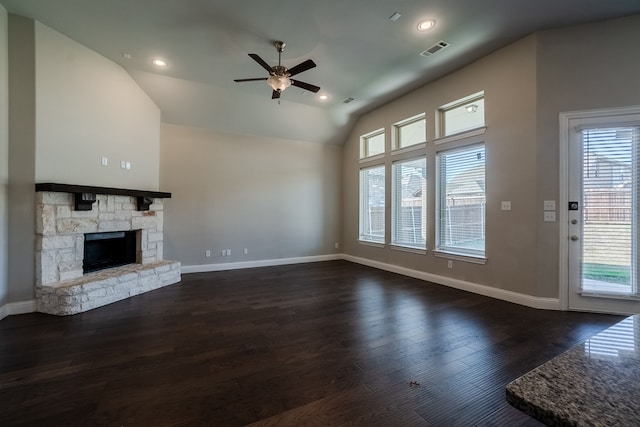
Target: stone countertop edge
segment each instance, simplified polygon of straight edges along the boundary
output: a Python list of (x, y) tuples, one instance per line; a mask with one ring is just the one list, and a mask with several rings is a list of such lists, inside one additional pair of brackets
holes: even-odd
[(635, 336), (640, 325), (640, 314), (628, 318), (537, 367), (509, 383), (506, 387), (506, 400), (514, 407), (548, 425), (557, 426), (640, 426), (640, 349), (630, 353), (618, 353), (616, 357), (606, 356), (591, 350), (591, 340), (615, 328), (620, 328), (623, 322), (631, 323)]

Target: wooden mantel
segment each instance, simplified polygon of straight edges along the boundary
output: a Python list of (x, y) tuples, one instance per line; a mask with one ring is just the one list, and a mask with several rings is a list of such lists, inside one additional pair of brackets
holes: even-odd
[(163, 192), (103, 187), (53, 183), (36, 183), (35, 188), (36, 192), (61, 192), (74, 194), (75, 200), (75, 209), (81, 211), (87, 211), (92, 209), (92, 205), (96, 200), (95, 194), (114, 195), (137, 197), (137, 209), (140, 211), (147, 211), (154, 198), (171, 198), (171, 193)]

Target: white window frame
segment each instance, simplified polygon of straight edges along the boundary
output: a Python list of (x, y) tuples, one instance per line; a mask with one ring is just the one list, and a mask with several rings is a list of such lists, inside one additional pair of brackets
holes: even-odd
[(456, 100), (441, 106), (437, 109), (436, 116), (436, 125), (437, 137), (434, 143), (439, 144), (453, 140), (477, 135), (483, 133), (486, 128), (486, 116), (483, 116), (483, 121), (482, 125), (463, 130), (458, 132), (447, 134), (446, 131), (446, 113), (459, 107), (476, 102), (485, 98), (484, 91), (481, 91)]
[[(482, 264), (486, 263), (486, 197), (487, 193), (486, 188), (486, 146), (484, 142), (478, 142), (442, 151), (436, 153), (436, 209), (435, 213), (436, 231), (436, 248), (433, 255), (441, 257)], [(484, 148), (485, 185), (484, 192), (485, 202), (482, 214), (483, 220), (483, 229), (482, 234), (485, 239), (483, 250), (477, 250), (449, 245), (445, 245), (442, 241), (442, 215), (443, 191), (446, 195), (446, 188), (442, 188), (442, 184), (441, 156), (458, 152), (472, 150), (480, 147)]]
[[(364, 160), (368, 161), (384, 157), (386, 150), (386, 145), (385, 128), (381, 128), (363, 135), (360, 138), (360, 161)], [(380, 153), (370, 154), (369, 140), (382, 135), (383, 139), (383, 151)]]
[(421, 252), (426, 254), (427, 246), (427, 235), (426, 230), (428, 224), (426, 220), (428, 218), (427, 203), (427, 193), (426, 176), (422, 177), (424, 181), (421, 189), (422, 193), (421, 198), (421, 229), (425, 231), (424, 242), (418, 244), (409, 242), (398, 241), (398, 220), (399, 210), (402, 206), (398, 204), (402, 202), (402, 182), (398, 182), (398, 178), (397, 167), (405, 163), (421, 160), (424, 162), (424, 167), (426, 171), (426, 155), (420, 155), (420, 156), (394, 161), (391, 166), (391, 175), (392, 187), (391, 196), (392, 200), (391, 207), (391, 245), (395, 248), (404, 248)]
[[(362, 167), (359, 171), (359, 212), (358, 216), (359, 228), (359, 235), (358, 240), (362, 243), (384, 246), (386, 241), (386, 168), (385, 164), (375, 164), (366, 167)], [(371, 197), (365, 183), (363, 174), (372, 169), (381, 169), (384, 174), (383, 184), (384, 183), (383, 193), (382, 216), (382, 236), (372, 234), (371, 230), (366, 231), (367, 224), (371, 229), (372, 220), (370, 214), (369, 203)], [(369, 215), (366, 221), (364, 215)]]
[[(417, 115), (403, 120), (392, 125), (392, 135), (393, 153), (403, 152), (405, 150), (410, 150), (414, 149), (419, 148), (426, 145), (427, 138), (426, 133), (426, 113), (422, 113)], [(409, 145), (402, 147), (401, 144), (401, 128), (415, 123), (421, 121), (425, 122), (425, 132), (423, 140), (419, 142)]]

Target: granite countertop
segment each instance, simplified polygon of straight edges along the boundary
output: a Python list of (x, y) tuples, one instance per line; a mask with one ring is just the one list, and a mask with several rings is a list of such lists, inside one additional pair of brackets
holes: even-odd
[(515, 407), (546, 424), (557, 426), (640, 426), (640, 314), (628, 318), (592, 337), (584, 343), (573, 348), (508, 384), (506, 390), (507, 401)]

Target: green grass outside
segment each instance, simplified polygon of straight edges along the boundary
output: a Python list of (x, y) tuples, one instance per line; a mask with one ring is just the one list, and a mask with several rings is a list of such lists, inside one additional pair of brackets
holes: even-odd
[(590, 263), (583, 263), (583, 278), (602, 281), (612, 283), (617, 283), (627, 285), (631, 284), (631, 272), (629, 266), (623, 266), (602, 264)]

